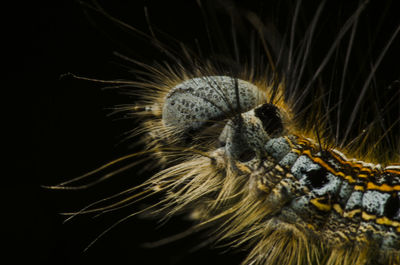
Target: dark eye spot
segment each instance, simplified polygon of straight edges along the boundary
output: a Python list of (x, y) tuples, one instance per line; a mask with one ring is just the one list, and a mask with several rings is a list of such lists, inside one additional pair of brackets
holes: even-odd
[(256, 154), (252, 149), (248, 148), (247, 148), (243, 151), (242, 151), (238, 158), (239, 161), (242, 162), (247, 162), (253, 159), (256, 155)]
[(400, 201), (399, 197), (395, 194), (393, 196), (389, 197), (389, 198), (386, 202), (384, 212), (386, 217), (390, 218), (388, 219), (393, 219), (397, 214), (400, 208)]
[(325, 184), (329, 182), (327, 176), (327, 172), (325, 169), (321, 168), (319, 169), (317, 169), (306, 172), (305, 173), (307, 177), (307, 180), (312, 188), (317, 189), (322, 188)]
[(217, 143), (217, 148), (224, 147), (225, 147), (226, 143), (225, 141), (220, 141), (220, 139)]
[(271, 104), (266, 103), (261, 106), (255, 109), (255, 114), (261, 121), (263, 125), (264, 130), (269, 134), (271, 135), (276, 134), (282, 132), (283, 128), (282, 120), (280, 117), (279, 111), (277, 107)]

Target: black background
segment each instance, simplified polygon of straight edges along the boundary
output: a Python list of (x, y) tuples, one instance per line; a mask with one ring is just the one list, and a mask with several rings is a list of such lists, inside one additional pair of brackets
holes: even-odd
[[(3, 227), (7, 242), (6, 256), (10, 255), (15, 264), (32, 263), (47, 264), (239, 264), (243, 253), (222, 254), (226, 248), (204, 249), (188, 255), (188, 250), (202, 241), (195, 237), (154, 249), (141, 248), (141, 243), (156, 240), (175, 233), (190, 225), (177, 219), (160, 228), (156, 221), (133, 218), (116, 227), (83, 254), (83, 249), (95, 238), (113, 223), (130, 213), (133, 209), (110, 214), (95, 218), (83, 216), (63, 224), (65, 217), (58, 213), (73, 211), (124, 188), (140, 183), (141, 179), (132, 172), (119, 176), (93, 189), (82, 191), (56, 191), (44, 189), (40, 185), (52, 185), (80, 175), (128, 152), (125, 142), (118, 144), (123, 138), (123, 133), (137, 126), (132, 120), (120, 120), (118, 116), (107, 116), (109, 107), (122, 103), (128, 103), (135, 100), (119, 94), (114, 90), (102, 90), (100, 85), (94, 82), (79, 80), (64, 75), (70, 72), (80, 76), (107, 80), (124, 78), (129, 79), (132, 75), (125, 66), (130, 65), (114, 55), (114, 50), (147, 63), (164, 58), (143, 38), (119, 27), (75, 1), (36, 2), (28, 4), (17, 3), (8, 9), (11, 15), (6, 17), (6, 47), (3, 51), (7, 68), (5, 84), (15, 95), (7, 112), (18, 115), (11, 120), (18, 124), (16, 132), (10, 130), (12, 135), (17, 137), (9, 154), (13, 174), (6, 174), (6, 179), (12, 179), (12, 184), (3, 184), (5, 197), (3, 219), (8, 222)], [(101, 5), (108, 12), (143, 31), (148, 32), (143, 6), (148, 6), (151, 21), (153, 25), (184, 42), (192, 42), (195, 37), (206, 39), (206, 34), (200, 11), (195, 1), (143, 1), (112, 1), (112, 5), (102, 0)], [(252, 8), (257, 4), (246, 3)]]

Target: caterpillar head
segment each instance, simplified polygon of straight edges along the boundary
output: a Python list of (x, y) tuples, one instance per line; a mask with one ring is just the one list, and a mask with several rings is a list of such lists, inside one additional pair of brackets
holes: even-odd
[[(290, 206), (294, 197), (306, 192), (307, 180), (297, 181), (290, 172), (290, 168), (299, 156), (290, 150), (297, 137), (290, 135), (290, 111), (281, 103), (266, 102), (271, 98), (271, 91), (264, 91), (246, 81), (226, 76), (209, 76), (186, 80), (166, 93), (162, 114), (162, 122), (165, 132), (157, 135), (163, 139), (170, 138), (167, 144), (190, 146), (180, 154), (187, 156), (187, 160), (166, 169), (151, 180), (153, 187), (159, 187), (159, 183), (168, 183), (163, 186), (169, 190), (165, 202), (171, 214), (184, 210), (191, 212), (201, 224), (218, 222), (216, 240), (237, 237), (245, 232), (249, 237), (239, 237), (238, 244), (242, 244), (250, 238), (257, 238), (270, 234), (271, 239), (279, 235), (273, 235), (276, 226), (284, 227), (279, 233), (293, 236), (279, 237), (288, 242), (307, 246), (303, 228), (307, 225)], [(213, 127), (219, 127), (213, 132), (214, 142), (206, 147), (197, 145), (207, 153), (202, 156), (193, 156), (191, 152), (205, 130)], [(306, 161), (300, 161), (300, 165), (296, 169), (304, 175), (303, 168), (309, 166)], [(256, 249), (267, 248), (269, 240), (258, 242)], [(306, 204), (312, 199), (304, 197), (299, 203)], [(250, 254), (249, 259), (254, 259), (258, 251)], [(277, 99), (282, 101), (282, 96), (278, 94)]]

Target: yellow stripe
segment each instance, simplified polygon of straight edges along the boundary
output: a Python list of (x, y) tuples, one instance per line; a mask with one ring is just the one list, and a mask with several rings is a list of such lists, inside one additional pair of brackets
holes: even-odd
[(387, 169), (383, 171), (386, 172), (394, 174), (399, 175), (400, 175), (400, 171), (396, 170)]
[(294, 148), (294, 144), (292, 142), (289, 138), (290, 137), (284, 136), (284, 138), (289, 144), (291, 148)]
[(377, 224), (386, 225), (394, 227), (400, 227), (400, 222), (394, 221), (391, 220), (386, 217), (379, 217), (381, 218), (377, 218), (376, 221)]
[(334, 203), (333, 208), (336, 212), (342, 216), (343, 216), (343, 210), (339, 204), (335, 204)]
[(355, 209), (353, 210), (344, 212), (343, 216), (347, 218), (352, 218), (357, 214), (361, 212), (361, 209)]
[[(356, 162), (345, 160), (342, 158), (337, 154), (333, 152), (329, 152), (337, 161), (338, 162), (343, 165), (348, 165), (354, 168), (358, 168), (360, 172), (361, 171), (365, 171), (369, 173), (376, 172), (374, 173), (379, 173), (378, 170), (369, 168), (370, 167), (365, 167), (365, 166), (362, 162), (358, 161)], [(315, 149), (316, 147), (308, 141), (303, 138), (302, 139), (304, 140), (301, 140), (300, 138), (299, 143), (306, 144), (307, 147)], [(397, 172), (398, 175), (400, 172)], [(396, 172), (392, 172), (392, 173), (396, 173)], [(366, 176), (368, 175), (363, 175)]]
[(333, 208), (337, 213), (346, 218), (353, 218), (356, 214), (361, 212), (361, 209), (356, 209), (349, 211), (343, 211), (343, 210), (339, 204), (335, 204), (334, 203)]
[(376, 184), (372, 182), (368, 182), (367, 185), (367, 189), (370, 190), (377, 190), (387, 192), (396, 191), (400, 191), (400, 185), (397, 185), (391, 186), (387, 184), (377, 185)]
[(312, 156), (310, 150), (304, 150), (303, 153), (307, 155), (311, 160), (317, 163), (321, 166), (323, 167), (334, 175), (336, 176), (340, 176), (345, 179), (350, 183), (355, 183), (356, 181), (353, 177), (349, 175), (345, 175), (343, 172), (339, 172), (335, 170), (322, 160), (321, 158)]
[(300, 155), (301, 155), (301, 151), (297, 149), (294, 149), (294, 147), (291, 151)]
[(334, 156), (339, 163), (351, 166), (351, 167), (355, 167), (360, 169), (360, 171), (366, 171), (371, 172), (371, 169), (369, 168), (364, 167), (361, 163), (362, 162), (356, 162), (348, 161), (343, 159), (339, 156), (333, 152), (330, 152), (331, 155)]
[(362, 213), (362, 217), (361, 215), (362, 219), (363, 219), (367, 221), (373, 220), (376, 219), (376, 215), (369, 214), (363, 211)]
[(319, 209), (319, 210), (324, 211), (330, 211), (332, 207), (330, 206), (332, 205), (322, 203), (318, 201), (322, 198), (313, 198), (315, 199), (311, 199), (310, 202), (311, 203)]
[(354, 190), (360, 191), (364, 191), (364, 186), (356, 185), (354, 186)]

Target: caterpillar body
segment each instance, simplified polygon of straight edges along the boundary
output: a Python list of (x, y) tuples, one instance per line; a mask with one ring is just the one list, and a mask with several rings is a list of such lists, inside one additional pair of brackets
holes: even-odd
[[(325, 255), (326, 264), (359, 264), (398, 263), (400, 222), (399, 199), (400, 169), (399, 165), (389, 165), (385, 167), (348, 158), (338, 150), (326, 148), (290, 129), (290, 114), (278, 107), (281, 103), (256, 103), (269, 98), (248, 82), (225, 76), (209, 76), (187, 80), (173, 88), (164, 98), (161, 121), (166, 130), (180, 132), (175, 137), (184, 139), (185, 134), (194, 134), (204, 126), (204, 122), (219, 120), (227, 113), (237, 113), (227, 120), (218, 139), (220, 147), (214, 149), (205, 155), (193, 156), (185, 162), (173, 166), (162, 171), (146, 183), (147, 188), (156, 192), (166, 189), (170, 190), (164, 201), (172, 213), (187, 207), (197, 209), (199, 221), (207, 223), (211, 220), (221, 222), (220, 233), (221, 238), (240, 236), (240, 245), (250, 240), (255, 246), (244, 264), (315, 264)], [(163, 138), (172, 133), (161, 133)], [(171, 142), (180, 142), (176, 138)]]
[[(349, 264), (400, 264), (400, 148), (399, 131), (400, 97), (395, 78), (389, 81), (393, 88), (384, 99), (385, 105), (365, 103), (379, 86), (377, 70), (383, 59), (399, 39), (400, 23), (391, 28), (391, 32), (375, 57), (371, 58), (370, 67), (353, 84), (360, 86), (356, 95), (345, 86), (351, 86), (346, 73), (359, 26), (372, 3), (362, 1), (346, 16), (318, 63), (310, 58), (310, 49), (317, 49), (315, 33), (323, 28), (322, 17), (327, 11), (327, 2), (323, 1), (313, 9), (313, 15), (307, 20), (304, 32), (297, 34), (298, 17), (302, 9), (301, 1), (290, 4), (292, 15), (285, 28), (287, 34), (278, 34), (275, 28), (261, 22), (261, 16), (250, 12), (238, 13), (233, 4), (222, 1), (221, 5), (227, 10), (231, 21), (242, 19), (246, 21), (236, 27), (246, 27), (248, 42), (234, 39), (233, 58), (220, 60), (212, 56), (198, 55), (185, 46), (181, 49), (182, 56), (171, 55), (171, 63), (153, 66), (134, 62), (148, 71), (142, 79), (122, 82), (132, 87), (131, 93), (141, 98), (134, 104), (120, 108), (142, 121), (141, 127), (134, 133), (145, 146), (145, 151), (126, 156), (121, 160), (134, 159), (145, 154), (153, 160), (146, 168), (158, 169), (157, 173), (142, 184), (118, 195), (121, 202), (100, 206), (96, 203), (85, 208), (79, 214), (108, 211), (153, 196), (160, 200), (145, 210), (169, 216), (185, 213), (195, 222), (195, 229), (211, 231), (208, 239), (234, 247), (244, 247), (250, 252), (241, 264), (325, 264), (330, 265)], [(150, 39), (167, 54), (175, 54), (151, 35)], [(250, 50), (251, 56), (247, 57), (239, 53), (239, 47)], [(52, 188), (68, 188), (65, 182)], [(327, 77), (335, 80), (325, 84)]]

